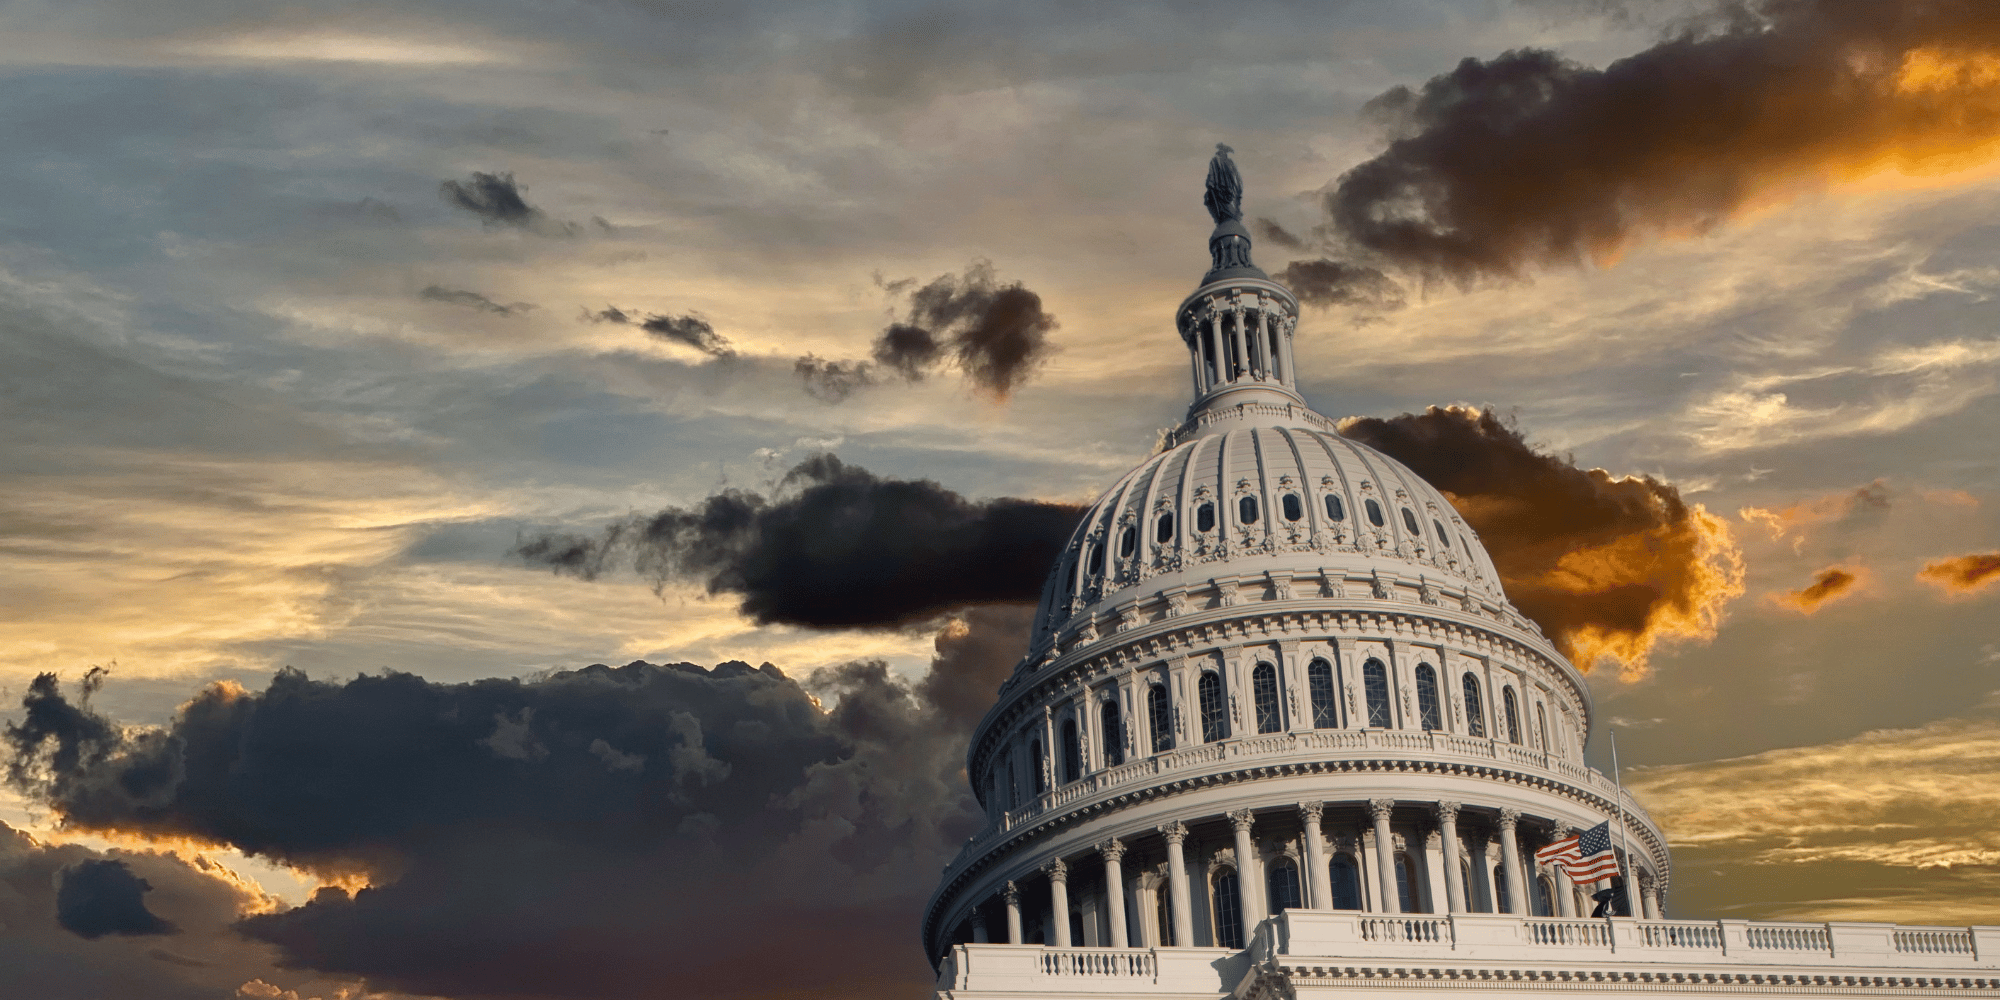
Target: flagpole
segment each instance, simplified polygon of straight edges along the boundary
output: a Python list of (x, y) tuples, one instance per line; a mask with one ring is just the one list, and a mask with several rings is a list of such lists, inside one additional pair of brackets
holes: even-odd
[[(1622, 774), (1619, 764), (1614, 729), (1607, 726), (1614, 769), (1614, 783), (1616, 788), (1617, 820), (1619, 839), (1619, 868), (1624, 884), (1621, 890), (1629, 915), (1637, 916), (1632, 911), (1633, 891), (1635, 884), (1627, 865), (1629, 860), (1625, 830), (1625, 819), (1623, 809)], [(1614, 907), (1606, 906), (1606, 915), (1609, 920)]]

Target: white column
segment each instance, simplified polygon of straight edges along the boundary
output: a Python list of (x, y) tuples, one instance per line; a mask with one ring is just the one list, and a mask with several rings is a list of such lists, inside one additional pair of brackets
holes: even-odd
[(1456, 822), (1461, 808), (1459, 803), (1451, 801), (1440, 801), (1435, 809), (1439, 826), (1448, 912), (1455, 914), (1468, 912), (1466, 889), (1463, 883), (1459, 852), (1459, 846)]
[(1644, 906), (1644, 914), (1647, 919), (1663, 919), (1662, 909), (1660, 903), (1660, 888), (1657, 878), (1649, 872), (1642, 872), (1641, 877), (1642, 899)]
[(1213, 356), (1214, 372), (1218, 384), (1225, 384), (1231, 381), (1231, 376), (1228, 352), (1224, 349), (1221, 310), (1210, 306), (1210, 326), (1209, 333), (1213, 347)]
[(1120, 841), (1114, 838), (1097, 845), (1104, 862), (1111, 948), (1128, 948), (1128, 934), (1122, 864), (1125, 848)]
[(1518, 915), (1527, 915), (1529, 911), (1526, 884), (1518, 848), (1517, 825), (1521, 814), (1517, 809), (1505, 808), (1500, 811), (1502, 866), (1506, 882), (1505, 886), (1509, 912)]
[(1239, 365), (1247, 375), (1251, 365), (1250, 360), (1246, 347), (1244, 332), (1244, 321), (1242, 309), (1232, 310), (1232, 315), (1235, 321), (1232, 325), (1232, 336), (1236, 351), (1236, 359)]
[(1641, 903), (1640, 890), (1637, 876), (1640, 869), (1638, 859), (1628, 851), (1625, 856), (1625, 870), (1628, 877), (1623, 879), (1627, 913), (1636, 917), (1644, 914)]
[(1044, 865), (1041, 870), (1048, 876), (1051, 892), (1051, 904), (1054, 944), (1059, 947), (1069, 947), (1072, 943), (1070, 939), (1069, 908), (1067, 894), (1067, 865), (1058, 857)]
[(1309, 895), (1307, 902), (1309, 908), (1322, 910), (1331, 909), (1331, 899), (1328, 862), (1324, 853), (1321, 831), (1323, 804), (1320, 800), (1300, 804), (1299, 812), (1305, 830), (1307, 869), (1306, 888)]
[(1003, 890), (1003, 897), (1005, 902), (1008, 937), (1008, 943), (1018, 945), (1023, 943), (1023, 937), (1019, 891), (1015, 883), (1008, 880)]
[(1267, 368), (1271, 377), (1280, 383), (1284, 382), (1284, 373), (1289, 370), (1282, 362), (1275, 336), (1275, 325), (1270, 311), (1266, 309), (1259, 312), (1260, 321), (1258, 335), (1264, 350), (1268, 356)]
[(1206, 390), (1201, 349), (1199, 320), (1196, 320), (1191, 336), (1188, 341), (1191, 351), (1191, 358), (1193, 369), (1193, 381), (1196, 399), (1200, 397)]
[[(1550, 869), (1556, 891), (1558, 915), (1566, 918), (1577, 916), (1575, 905), (1576, 894), (1574, 884), (1564, 867), (1558, 864), (1551, 864)], [(1566, 838), (1576, 832), (1573, 827), (1559, 824), (1553, 832), (1557, 841)]]
[(973, 938), (973, 943), (990, 943), (984, 913), (976, 909), (972, 913), (970, 919)]
[(1238, 884), (1242, 931), (1247, 945), (1253, 927), (1264, 915), (1258, 906), (1259, 894), (1256, 890), (1258, 878), (1254, 861), (1254, 847), (1251, 836), (1254, 817), (1249, 808), (1227, 814), (1233, 826), (1236, 852)]
[(1169, 866), (1169, 887), (1175, 947), (1192, 947), (1194, 939), (1191, 900), (1182, 847), (1188, 832), (1184, 824), (1175, 821), (1158, 827), (1166, 842)]
[(1378, 866), (1378, 882), (1380, 889), (1380, 913), (1401, 913), (1401, 909), (1395, 869), (1394, 843), (1390, 828), (1390, 819), (1395, 803), (1393, 799), (1381, 798), (1369, 800), (1369, 805), (1376, 841), (1376, 855)]

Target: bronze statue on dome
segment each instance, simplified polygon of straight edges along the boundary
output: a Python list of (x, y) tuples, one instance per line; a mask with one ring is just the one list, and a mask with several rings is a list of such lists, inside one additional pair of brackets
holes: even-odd
[(1216, 224), (1242, 219), (1241, 201), (1243, 188), (1242, 178), (1230, 157), (1233, 149), (1225, 144), (1218, 143), (1208, 171), (1204, 203)]

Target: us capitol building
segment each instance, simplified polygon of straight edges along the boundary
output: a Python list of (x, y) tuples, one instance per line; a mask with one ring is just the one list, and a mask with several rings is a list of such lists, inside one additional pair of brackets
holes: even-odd
[[(945, 870), (921, 928), (942, 997), (1314, 997), (1381, 988), (1443, 997), (1465, 989), (1557, 992), (1580, 997), (1633, 993), (2000, 996), (2000, 928), (1669, 919), (1673, 867), (1664, 835), (1640, 805), (1584, 762), (1593, 706), (1579, 671), (1507, 600), (1491, 558), (1445, 497), (1394, 459), (1343, 437), (1299, 395), (1293, 345), (1299, 300), (1252, 263), (1237, 171), (1223, 147), (1209, 169), (1212, 268), (1175, 314), (1189, 357), (1195, 402), (1160, 452), (1119, 480), (1090, 508), (1044, 588), (1030, 649), (975, 732), (966, 766), (989, 823)], [(1583, 886), (1534, 863), (1537, 848), (1610, 820), (1626, 878)], [(1592, 917), (1598, 899), (1631, 916)]]

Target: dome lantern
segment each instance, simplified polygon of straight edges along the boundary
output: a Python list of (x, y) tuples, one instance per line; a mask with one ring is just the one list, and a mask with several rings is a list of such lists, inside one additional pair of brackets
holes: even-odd
[(1204, 202), (1216, 224), (1209, 240), (1212, 266), (1195, 292), (1180, 304), (1175, 321), (1191, 357), (1194, 395), (1189, 421), (1205, 410), (1251, 403), (1304, 406), (1297, 389), (1291, 338), (1300, 312), (1297, 298), (1251, 262), (1252, 239), (1241, 218), (1242, 183), (1227, 146), (1220, 144), (1210, 166)]

